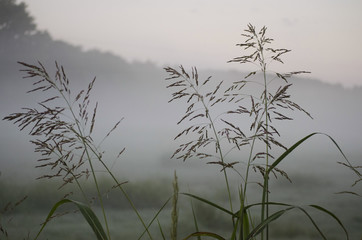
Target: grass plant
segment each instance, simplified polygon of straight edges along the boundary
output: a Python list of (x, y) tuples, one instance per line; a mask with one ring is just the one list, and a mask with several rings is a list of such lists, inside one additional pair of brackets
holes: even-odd
[[(183, 237), (186, 239), (207, 237), (215, 239), (247, 240), (252, 239), (269, 239), (269, 225), (273, 222), (292, 210), (299, 210), (308, 218), (318, 233), (324, 239), (328, 238), (309, 212), (313, 210), (325, 214), (335, 220), (349, 239), (348, 234), (344, 226), (337, 216), (328, 210), (318, 205), (297, 206), (287, 203), (271, 201), (269, 182), (271, 177), (279, 175), (289, 180), (288, 174), (278, 167), (289, 154), (314, 135), (323, 133), (312, 133), (288, 147), (282, 143), (276, 122), (292, 120), (291, 111), (299, 111), (311, 118), (311, 115), (291, 99), (288, 90), (293, 85), (288, 82), (289, 77), (308, 72), (298, 71), (286, 73), (271, 72), (270, 65), (274, 63), (283, 63), (282, 56), (291, 51), (287, 49), (269, 47), (274, 40), (266, 36), (267, 27), (263, 27), (258, 31), (250, 23), (242, 36), (246, 39), (239, 45), (244, 55), (234, 58), (229, 62), (254, 65), (256, 70), (248, 73), (244, 79), (232, 83), (214, 82), (210, 76), (202, 81), (195, 66), (189, 73), (182, 65), (178, 68), (166, 67), (168, 87), (174, 90), (169, 102), (185, 100), (187, 105), (185, 113), (177, 124), (186, 126), (175, 138), (175, 142), (184, 139), (171, 157), (182, 160), (200, 159), (219, 168), (225, 183), (227, 206), (189, 192), (184, 194), (179, 192), (178, 180), (175, 172), (173, 185), (174, 193), (163, 204), (147, 224), (123, 186), (128, 182), (120, 182), (112, 172), (104, 160), (101, 148), (94, 140), (93, 135), (96, 120), (98, 105), (92, 103), (90, 97), (95, 81), (91, 81), (87, 88), (74, 95), (64, 68), (56, 64), (55, 78), (51, 77), (41, 62), (35, 65), (19, 62), (24, 67), (25, 77), (34, 80), (34, 87), (29, 93), (45, 93), (47, 97), (39, 102), (36, 108), (23, 108), (23, 111), (6, 116), (4, 120), (11, 121), (22, 130), (28, 129), (37, 153), (41, 155), (37, 167), (47, 169), (47, 173), (38, 179), (61, 179), (60, 189), (71, 183), (76, 186), (82, 198), (77, 200), (65, 197), (54, 203), (40, 230), (34, 239), (38, 238), (59, 207), (71, 204), (77, 208), (92, 229), (96, 239), (111, 239), (109, 222), (104, 203), (104, 194), (109, 189), (103, 189), (99, 181), (96, 166), (100, 165), (112, 181), (113, 187), (121, 192), (138, 218), (143, 227), (139, 240), (144, 236), (154, 239), (148, 228), (157, 221), (162, 238), (168, 238), (157, 216), (166, 208), (168, 203), (172, 202), (170, 239), (180, 239), (178, 228), (181, 196), (189, 198), (192, 212), (192, 221), (196, 230)], [(231, 230), (226, 237), (215, 232), (203, 231), (198, 223), (197, 212), (194, 208), (193, 200), (227, 216)], [(83, 178), (90, 178), (96, 190), (96, 202), (101, 210), (101, 219), (95, 213), (91, 198), (84, 185)], [(260, 201), (251, 202), (248, 197), (251, 186), (261, 188)], [(348, 163), (349, 162), (335, 141), (329, 135), (323, 134), (333, 142)], [(105, 135), (105, 139), (119, 126), (121, 119)], [(260, 181), (250, 180), (253, 172), (261, 176)], [(232, 180), (236, 176), (238, 180), (236, 186)], [(257, 215), (250, 209), (260, 209)], [(117, 157), (121, 155), (125, 149), (121, 149)]]
[[(35, 238), (36, 240), (57, 208), (64, 204), (73, 204), (79, 209), (94, 231), (98, 239), (111, 239), (108, 222), (103, 202), (103, 195), (99, 185), (94, 162), (100, 163), (114, 182), (114, 188), (118, 188), (123, 194), (135, 212), (152, 240), (152, 238), (145, 223), (128, 195), (121, 184), (117, 179), (103, 160), (103, 153), (98, 146), (93, 140), (92, 135), (95, 124), (98, 103), (95, 104), (92, 111), (88, 111), (91, 103), (90, 94), (95, 82), (95, 78), (90, 83), (87, 89), (82, 90), (74, 96), (71, 92), (70, 80), (68, 78), (63, 67), (56, 64), (56, 71), (54, 79), (49, 75), (45, 67), (39, 61), (38, 66), (29, 64), (22, 62), (18, 62), (25, 68), (23, 71), (27, 74), (24, 78), (38, 79), (33, 84), (34, 88), (27, 93), (49, 93), (50, 96), (38, 103), (38, 108), (23, 108), (23, 112), (10, 114), (3, 120), (13, 121), (21, 130), (30, 129), (29, 135), (33, 137), (31, 143), (35, 145), (35, 152), (40, 153), (41, 157), (38, 161), (39, 163), (38, 168), (47, 168), (49, 173), (41, 176), (37, 179), (46, 179), (61, 178), (63, 183), (60, 188), (72, 183), (76, 184), (83, 197), (83, 201), (81, 202), (65, 198), (55, 203), (38, 234)], [(80, 181), (82, 177), (86, 178), (91, 177), (95, 188), (97, 192), (97, 201), (100, 205), (102, 212), (104, 222), (105, 230), (91, 208), (91, 199), (86, 193)], [(105, 136), (106, 139), (117, 127), (121, 121), (120, 119), (114, 126)], [(125, 151), (122, 148), (117, 157), (119, 157)]]
[[(217, 165), (224, 176), (229, 205), (227, 208), (216, 204), (211, 201), (192, 194), (185, 194), (230, 215), (230, 224), (234, 229), (229, 237), (224, 238), (214, 233), (194, 233), (189, 236), (208, 236), (217, 239), (255, 239), (259, 234), (261, 239), (269, 239), (269, 224), (291, 210), (298, 209), (305, 213), (321, 236), (325, 239), (325, 236), (305, 208), (284, 203), (274, 202), (269, 201), (269, 180), (272, 175), (280, 175), (290, 180), (286, 172), (277, 167), (292, 151), (309, 138), (319, 133), (313, 133), (301, 139), (289, 148), (283, 145), (280, 140), (280, 134), (274, 123), (278, 121), (289, 121), (293, 119), (288, 112), (296, 110), (304, 113), (311, 118), (311, 115), (296, 103), (291, 100), (288, 90), (292, 85), (288, 82), (288, 78), (298, 74), (309, 73), (305, 71), (297, 71), (285, 73), (272, 72), (268, 66), (276, 62), (283, 63), (282, 56), (291, 50), (271, 47), (272, 39), (266, 36), (266, 26), (257, 31), (250, 23), (242, 35), (245, 39), (243, 43), (237, 44), (245, 54), (228, 61), (243, 64), (253, 64), (257, 69), (247, 74), (243, 80), (234, 82), (224, 87), (224, 81), (219, 82), (213, 87), (208, 87), (211, 81), (211, 76), (201, 81), (196, 67), (187, 72), (182, 65), (177, 69), (170, 67), (164, 69), (170, 75), (166, 80), (170, 82), (168, 88), (175, 89), (169, 102), (184, 99), (187, 104), (186, 112), (177, 124), (185, 123), (186, 127), (173, 140), (183, 137), (188, 140), (178, 147), (172, 157), (185, 161), (189, 159), (211, 159), (206, 163)], [(257, 203), (249, 204), (247, 196), (251, 184), (256, 184), (250, 180), (251, 169), (258, 172), (262, 175), (262, 181), (258, 183), (262, 188), (261, 200)], [(336, 220), (345, 232), (348, 240), (348, 234), (339, 219), (333, 214), (320, 206), (310, 205), (310, 207), (323, 212)], [(240, 177), (239, 185), (234, 192), (229, 180), (230, 175), (235, 173)], [(260, 221), (250, 214), (249, 208), (260, 206)], [(233, 206), (232, 191), (240, 199), (237, 208)], [(276, 159), (273, 153), (274, 148), (280, 148), (284, 152)], [(270, 212), (270, 206), (284, 206), (285, 208), (276, 212)], [(227, 157), (234, 151), (239, 152), (237, 160)], [(250, 125), (245, 129), (237, 123), (249, 121)], [(345, 156), (333, 139), (327, 135), (341, 152)], [(252, 92), (250, 87), (257, 88)]]

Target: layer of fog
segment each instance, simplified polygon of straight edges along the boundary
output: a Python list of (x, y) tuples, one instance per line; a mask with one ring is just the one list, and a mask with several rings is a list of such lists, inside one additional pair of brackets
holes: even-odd
[[(201, 179), (205, 176), (220, 175), (218, 166), (206, 165), (206, 160), (190, 160), (185, 162), (169, 158), (181, 142), (172, 140), (185, 126), (176, 124), (183, 115), (186, 109), (186, 104), (179, 102), (168, 103), (171, 91), (166, 88), (167, 82), (163, 79), (168, 76), (165, 71), (150, 64), (133, 64), (133, 72), (126, 77), (104, 73), (98, 75), (90, 69), (89, 72), (79, 72), (64, 62), (65, 68), (69, 78), (73, 81), (76, 89), (85, 88), (93, 76), (97, 75), (92, 99), (99, 102), (96, 125), (96, 141), (101, 139), (114, 125), (119, 120), (124, 118), (118, 128), (102, 145), (102, 149), (106, 150), (109, 165), (124, 179), (134, 179), (152, 176), (172, 176), (174, 168), (187, 179), (192, 176)], [(327, 133), (335, 139), (352, 162), (358, 163), (362, 155), (360, 144), (362, 140), (359, 124), (362, 120), (362, 111), (359, 105), (362, 101), (362, 89), (345, 89), (340, 86), (324, 84), (318, 81), (305, 78), (292, 79), (291, 95), (293, 100), (313, 115), (313, 120), (298, 112), (293, 113), (294, 121), (283, 121), (279, 123), (275, 123), (282, 136), (281, 142), (288, 146), (310, 133), (317, 132)], [(339, 173), (348, 178), (345, 182), (353, 182), (353, 176), (348, 177), (350, 172), (336, 162), (343, 161), (342, 156), (330, 140), (325, 136), (320, 135), (312, 138), (293, 153), (280, 167), (288, 171), (310, 176), (330, 174), (332, 179)], [(19, 177), (34, 178), (41, 175), (41, 170), (34, 168), (38, 156), (33, 153), (33, 147), (28, 141), (27, 131), (19, 132), (15, 126), (8, 122), (2, 121), (0, 126), (2, 134), (1, 149), (1, 172), (4, 177)], [(6, 76), (6, 80), (2, 82), (1, 95), (1, 118), (12, 112), (19, 111), (21, 107), (32, 106), (44, 98), (38, 95), (24, 94), (33, 87), (28, 79), (21, 79), (22, 73), (14, 72), (14, 76)], [(243, 79), (246, 74), (239, 72), (216, 72), (208, 70), (199, 70), (200, 77), (205, 79), (212, 74), (212, 81), (224, 80), (226, 85), (234, 81)], [(244, 161), (248, 148), (236, 155), (236, 161)], [(115, 155), (126, 146), (126, 151), (119, 160), (115, 161)], [(48, 62), (49, 72), (54, 71), (54, 66)], [(240, 124), (243, 129), (248, 129), (248, 125), (243, 124), (241, 119)], [(275, 156), (282, 152), (278, 151)]]

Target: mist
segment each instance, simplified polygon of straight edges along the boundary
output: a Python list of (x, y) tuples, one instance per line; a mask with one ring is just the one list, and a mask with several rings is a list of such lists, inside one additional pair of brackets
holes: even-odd
[[(211, 167), (197, 161), (183, 163), (170, 157), (180, 143), (172, 140), (183, 128), (176, 124), (182, 116), (186, 106), (179, 102), (168, 103), (172, 92), (167, 88), (166, 73), (163, 68), (150, 61), (144, 62), (129, 62), (114, 54), (97, 50), (85, 50), (62, 41), (55, 41), (46, 31), (15, 38), (12, 32), (3, 32), (1, 40), (6, 48), (2, 48), (1, 60), (1, 118), (24, 107), (34, 107), (43, 97), (25, 93), (33, 88), (29, 79), (23, 79), (22, 67), (17, 61), (35, 64), (39, 61), (54, 75), (55, 61), (63, 66), (74, 88), (73, 94), (87, 87), (88, 83), (96, 76), (96, 82), (92, 95), (93, 103), (98, 102), (99, 106), (96, 122), (96, 138), (100, 141), (119, 119), (123, 119), (117, 130), (101, 146), (107, 150), (113, 170), (128, 178), (136, 178), (151, 175), (157, 176), (162, 175), (171, 176), (174, 168), (196, 169), (207, 174)], [(322, 132), (332, 136), (351, 159), (357, 164), (362, 155), (360, 144), (362, 140), (359, 124), (362, 120), (362, 110), (359, 105), (362, 101), (362, 87), (346, 88), (338, 84), (331, 85), (313, 77), (313, 73), (291, 79), (292, 86), (290, 92), (293, 100), (309, 112), (313, 119), (296, 112), (293, 121), (282, 121), (278, 126), (284, 143), (288, 146), (312, 132)], [(1, 121), (1, 171), (3, 177), (36, 178), (40, 170), (35, 168), (37, 156), (33, 152), (26, 129), (21, 132), (9, 122)], [(297, 152), (285, 165), (287, 170), (298, 172), (302, 169), (307, 172), (311, 172), (319, 165), (317, 172), (326, 169), (343, 172), (343, 168), (335, 162), (344, 160), (328, 138), (317, 136), (303, 146), (302, 160)], [(229, 71), (206, 69), (199, 69), (200, 80), (212, 76), (211, 80), (216, 83), (222, 80), (227, 84), (241, 80), (246, 76), (247, 72), (233, 70)], [(121, 160), (113, 163), (113, 156), (125, 146), (126, 150)], [(343, 179), (348, 183), (354, 181), (346, 175)], [(192, 68), (186, 63), (181, 63), (188, 69)], [(191, 170), (184, 170), (185, 174)]]
[[(184, 161), (171, 157), (182, 140), (173, 140), (185, 125), (177, 124), (187, 109), (186, 103), (176, 101), (169, 103), (172, 92), (167, 86), (167, 72), (159, 65), (151, 61), (127, 61), (120, 55), (95, 49), (87, 50), (63, 41), (54, 40), (47, 31), (39, 31), (33, 26), (30, 32), (12, 32), (0, 27), (0, 119), (12, 113), (22, 111), (23, 107), (37, 107), (39, 102), (48, 97), (26, 92), (33, 88), (31, 79), (24, 79), (23, 67), (17, 61), (35, 64), (39, 61), (45, 66), (51, 76), (55, 75), (55, 62), (63, 66), (71, 83), (73, 95), (85, 89), (92, 80), (96, 79), (91, 95), (92, 104), (98, 103), (98, 107), (93, 140), (97, 143), (101, 143), (100, 150), (105, 152), (105, 162), (121, 180), (133, 182), (153, 179), (172, 179), (175, 169), (183, 186), (192, 189), (202, 189), (206, 191), (213, 183), (218, 188), (222, 188), (220, 181), (222, 174), (220, 167), (208, 164), (208, 160), (195, 159)], [(309, 134), (315, 132), (325, 133), (334, 139), (353, 165), (361, 165), (362, 153), (362, 132), (360, 126), (362, 119), (362, 88), (358, 86), (347, 88), (339, 84), (329, 84), (323, 79), (316, 79), (312, 73), (292, 78), (288, 81), (293, 84), (289, 91), (291, 99), (311, 114), (313, 119), (300, 112), (293, 112), (291, 121), (273, 122), (281, 134), (281, 142), (288, 147)], [(291, 154), (280, 166), (298, 187), (294, 188), (286, 179), (272, 179), (276, 194), (288, 190), (282, 197), (287, 199), (296, 194), (309, 190), (302, 200), (328, 202), (329, 196), (336, 192), (348, 190), (356, 179), (352, 171), (337, 162), (344, 162), (344, 158), (332, 141), (325, 135), (316, 135)], [(37, 168), (39, 156), (30, 142), (29, 129), (20, 130), (15, 124), (2, 120), (0, 124), (0, 153), (0, 178), (8, 181), (33, 183), (37, 177), (41, 176), (48, 170)], [(201, 68), (198, 71), (200, 79), (205, 80), (210, 76), (215, 85), (221, 80), (226, 85), (242, 80), (249, 73), (242, 70), (220, 70)], [(246, 162), (247, 150), (231, 155), (231, 161)], [(120, 119), (121, 123), (111, 135), (103, 141), (104, 137)], [(250, 128), (247, 121), (239, 119), (239, 126), (244, 129)], [(115, 158), (122, 148), (126, 148), (120, 159)], [(189, 71), (193, 66), (180, 62)], [(318, 196), (313, 195), (318, 187), (322, 188)], [(282, 153), (280, 149), (275, 151), (275, 158)], [(232, 177), (232, 181), (239, 181), (237, 175)], [(229, 110), (221, 108), (216, 110), (221, 112)], [(242, 163), (237, 165), (242, 170)], [(360, 202), (356, 209), (361, 209)], [(292, 71), (305, 69), (289, 69)], [(302, 199), (292, 199), (298, 202)]]
[[(89, 82), (96, 77), (92, 99), (99, 104), (95, 128), (99, 142), (118, 120), (123, 119), (116, 132), (111, 135), (103, 144), (110, 156), (125, 147), (126, 151), (121, 161), (114, 164), (116, 170), (131, 168), (141, 176), (157, 171), (167, 162), (171, 166), (187, 165), (187, 162), (181, 164), (179, 160), (169, 159), (179, 142), (172, 140), (183, 129), (177, 123), (183, 115), (186, 105), (178, 102), (167, 103), (172, 93), (166, 88), (167, 82), (163, 79), (167, 76), (164, 70), (150, 63), (127, 63), (129, 66), (115, 66), (114, 72), (109, 69), (99, 74), (94, 73), (94, 68), (90, 67), (87, 73), (87, 66), (78, 66), (74, 63), (69, 65), (65, 59), (58, 59), (59, 64), (63, 64), (68, 76), (75, 87), (74, 92), (80, 91), (81, 87), (86, 88)], [(339, 85), (330, 85), (317, 80), (305, 77), (292, 79), (291, 95), (293, 100), (309, 112), (313, 119), (295, 111), (294, 121), (283, 121), (276, 124), (287, 146), (312, 132), (322, 132), (332, 136), (346, 153), (358, 161), (361, 154), (360, 143), (362, 139), (358, 126), (362, 119), (362, 109), (358, 106), (362, 99), (362, 88), (346, 89)], [(8, 122), (2, 121), (1, 126), (2, 135), (1, 148), (3, 155), (1, 163), (2, 174), (10, 176), (16, 175), (35, 176), (38, 170), (31, 167), (36, 163), (36, 157), (28, 140), (26, 129), (20, 133), (15, 126)], [(34, 106), (45, 97), (24, 94), (32, 88), (29, 79), (22, 79), (22, 75), (17, 69), (14, 73), (3, 78), (1, 92), (1, 114), (2, 118), (11, 113), (18, 111), (23, 107)], [(335, 166), (337, 161), (342, 161), (342, 157), (327, 137), (318, 136), (303, 146), (303, 152), (316, 161)], [(229, 83), (243, 79), (246, 73), (234, 71), (216, 71), (199, 69), (200, 79), (205, 79), (210, 75), (214, 81), (224, 80)], [(299, 170), (298, 164), (310, 163), (307, 168), (307, 172), (315, 167), (308, 158), (302, 161), (292, 162), (289, 170)], [(17, 173), (19, 164), (27, 164), (29, 168), (21, 168), (21, 173)], [(117, 69), (130, 67), (125, 76)], [(53, 61), (46, 61), (48, 69), (54, 69)], [(324, 161), (331, 156), (336, 156), (328, 163)], [(125, 64), (121, 59), (111, 55), (121, 63)], [(14, 64), (15, 68), (21, 69), (20, 65)], [(172, 174), (171, 168), (168, 173)]]

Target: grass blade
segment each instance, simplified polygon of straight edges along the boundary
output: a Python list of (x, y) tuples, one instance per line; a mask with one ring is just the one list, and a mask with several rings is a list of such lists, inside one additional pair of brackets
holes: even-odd
[[(249, 237), (251, 236), (255, 236), (263, 230), (260, 228), (265, 228), (267, 224), (271, 223), (270, 222), (275, 220), (282, 215), (281, 211), (285, 212), (296, 208), (297, 209), (301, 210), (309, 219), (313, 225), (319, 233), (323, 239), (327, 239), (317, 224), (308, 212), (303, 208), (299, 206), (292, 205), (284, 203), (274, 202), (268, 202), (268, 205), (283, 206), (288, 206), (288, 208), (280, 211), (276, 213), (275, 214), (279, 213), (275, 218), (270, 220), (271, 221), (266, 222), (268, 219), (261, 223), (250, 233)], [(328, 210), (318, 205), (308, 205), (308, 206), (327, 214), (336, 220), (341, 227), (342, 227), (346, 235), (346, 239), (349, 240), (349, 236), (347, 231), (346, 229), (338, 217), (334, 214)], [(259, 206), (263, 204), (261, 203), (255, 203), (257, 204), (253, 204), (246, 206), (245, 205), (244, 212), (248, 209), (255, 206)], [(239, 212), (238, 211), (235, 215), (239, 214)], [(270, 216), (271, 217), (270, 218), (274, 215)], [(249, 239), (251, 238), (246, 238)]]
[(180, 194), (188, 196), (198, 200), (214, 207), (232, 216), (235, 216), (233, 215), (235, 214), (230, 211), (212, 202), (209, 202), (211, 201), (205, 199), (192, 194), (186, 193), (180, 193)]
[(246, 239), (247, 237), (250, 233), (250, 229), (249, 214), (247, 210), (244, 211), (244, 204), (245, 202), (242, 189), (239, 190), (240, 206), (240, 210), (234, 215), (237, 216), (237, 220), (234, 226), (234, 227), (231, 238), (229, 239), (236, 239), (237, 230), (239, 225), (240, 225), (239, 239)]
[(162, 229), (162, 227), (158, 219), (157, 220), (158, 226), (163, 240), (166, 240), (164, 233)]
[[(267, 227), (272, 221), (274, 221), (280, 217), (285, 213), (291, 210), (296, 208), (302, 211), (309, 219), (319, 233), (323, 239), (327, 239), (312, 217), (310, 215), (304, 208), (298, 206), (294, 206), (290, 205), (290, 207), (283, 210), (281, 210), (268, 217), (268, 218), (263, 221), (255, 228), (253, 230), (246, 239), (247, 240), (252, 238), (256, 236), (263, 231), (263, 229)], [(288, 205), (286, 204), (281, 204), (277, 203), (274, 205)], [(270, 205), (271, 205), (271, 203), (267, 203)], [(260, 204), (257, 205), (261, 205), (261, 202)], [(254, 206), (256, 205), (255, 203)]]
[[(284, 203), (276, 202), (268, 202), (269, 205), (282, 206), (290, 207), (294, 205), (292, 205)], [(261, 203), (254, 203), (256, 204), (251, 204), (244, 207), (244, 212), (248, 209), (255, 206), (259, 206), (263, 204)], [(238, 212), (237, 212), (233, 215), (237, 215), (240, 213)]]
[[(190, 199), (191, 208), (194, 222), (194, 227), (195, 225), (196, 232), (199, 232), (198, 222), (196, 216), (196, 215), (193, 204), (192, 199)], [(201, 238), (199, 235), (197, 239), (200, 240), (201, 240)]]
[(53, 214), (57, 209), (59, 207), (64, 204), (71, 203), (75, 204), (78, 208), (92, 229), (96, 236), (98, 240), (106, 240), (108, 239), (104, 230), (96, 215), (94, 213), (92, 209), (86, 205), (80, 202), (75, 201), (70, 199), (63, 199), (54, 204), (40, 230), (35, 238), (36, 239), (37, 239), (49, 221)]
[(289, 207), (289, 208), (282, 210), (279, 211), (273, 214), (260, 223), (260, 224), (253, 229), (246, 239), (246, 240), (251, 239), (256, 236), (263, 231), (265, 227), (266, 227), (273, 221), (277, 219), (281, 216), (286, 212), (294, 208), (295, 207)]
[(318, 226), (317, 224), (308, 212), (304, 209), (300, 207), (296, 207), (299, 209), (307, 216), (313, 225), (319, 233), (320, 234), (322, 238), (326, 240), (327, 239), (321, 230)]
[(193, 237), (197, 237), (204, 236), (211, 237), (215, 239), (221, 240), (225, 240), (224, 238), (217, 234), (209, 232), (196, 232), (191, 234), (185, 238), (183, 239), (185, 240), (189, 239)]
[(346, 156), (340, 147), (334, 139), (329, 135), (324, 133), (318, 132), (314, 132), (301, 139), (289, 148), (277, 159), (274, 162), (269, 168), (267, 172), (267, 175), (288, 155), (301, 144), (305, 141), (311, 137), (315, 135), (322, 135), (326, 136), (331, 140), (342, 155), (347, 162), (349, 163), (349, 162)]
[(336, 215), (326, 209), (318, 205), (309, 205), (309, 206), (321, 211), (329, 215), (337, 221), (338, 223), (343, 229), (346, 235), (346, 239), (349, 240), (349, 236), (347, 231), (346, 229), (338, 217), (334, 216)]
[(156, 214), (145, 229), (138, 239), (141, 239), (146, 232), (149, 232), (149, 229), (150, 227), (157, 218), (158, 216), (168, 203), (171, 199), (171, 196), (163, 205)]
[(249, 221), (249, 217), (247, 212), (246, 211), (242, 214), (243, 222), (242, 226), (243, 232), (242, 230), (243, 234), (243, 238), (246, 238), (247, 235), (250, 234), (250, 230), (249, 225), (250, 225)]
[(318, 134), (322, 134), (321, 133), (315, 132), (311, 134), (310, 134), (305, 137), (301, 139), (292, 146), (285, 151), (282, 155), (275, 160), (273, 164), (269, 167), (266, 175), (268, 175), (283, 159), (287, 156), (296, 148), (305, 141), (314, 135)]

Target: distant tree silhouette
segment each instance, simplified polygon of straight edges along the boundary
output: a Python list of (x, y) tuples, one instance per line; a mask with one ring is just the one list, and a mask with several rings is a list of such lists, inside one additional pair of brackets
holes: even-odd
[(33, 35), (36, 31), (36, 25), (34, 22), (34, 18), (27, 12), (26, 7), (27, 7), (25, 3), (21, 3), (17, 4), (15, 0), (0, 0), (0, 37), (3, 40), (7, 39), (10, 40), (15, 41), (27, 35)]
[(5, 81), (5, 75), (10, 76), (19, 71), (18, 61), (29, 62), (33, 63), (39, 61), (44, 64), (53, 63), (56, 61), (63, 63), (63, 65), (70, 65), (75, 72), (79, 75), (87, 73), (91, 70), (94, 75), (120, 76), (120, 74), (128, 79), (132, 78), (133, 74), (132, 72), (141, 67), (146, 67), (146, 64), (140, 64), (133, 69), (131, 65), (122, 58), (111, 53), (105, 53), (95, 49), (86, 51), (82, 50), (82, 47), (73, 45), (61, 40), (54, 40), (48, 31), (41, 31), (37, 29), (34, 19), (28, 11), (26, 3), (19, 3), (15, 0), (0, 0), (0, 82)]

